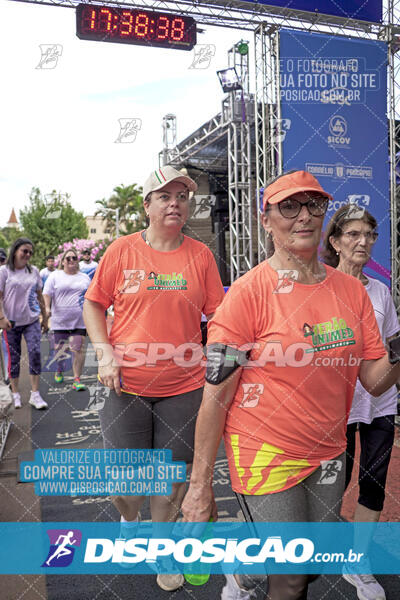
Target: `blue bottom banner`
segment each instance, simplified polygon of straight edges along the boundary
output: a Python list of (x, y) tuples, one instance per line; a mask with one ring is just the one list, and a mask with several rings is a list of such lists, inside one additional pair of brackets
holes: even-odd
[(259, 523), (222, 522), (212, 523), (164, 523), (62, 522), (34, 523), (7, 522), (0, 524), (0, 574), (103, 574), (208, 573), (212, 574), (239, 573), (264, 576), (275, 573), (294, 574), (340, 574), (345, 570), (350, 573), (400, 574), (400, 523)]

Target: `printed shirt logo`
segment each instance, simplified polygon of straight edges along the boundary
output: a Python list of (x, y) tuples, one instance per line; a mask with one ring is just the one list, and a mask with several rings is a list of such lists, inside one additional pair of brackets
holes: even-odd
[(149, 290), (187, 290), (187, 280), (183, 278), (183, 274), (174, 272), (170, 274), (165, 274), (161, 273), (157, 274), (158, 275), (154, 274), (154, 280), (153, 285), (147, 288)]
[(338, 347), (353, 345), (356, 343), (352, 329), (348, 328), (346, 322), (343, 318), (332, 317), (330, 321), (320, 323), (313, 325), (304, 322), (303, 329), (304, 337), (312, 337), (313, 348), (305, 349), (305, 353), (322, 351)]
[(316, 484), (332, 484), (336, 482), (338, 474), (342, 469), (342, 461), (338, 460), (329, 460), (327, 461), (321, 461), (321, 468), (322, 470), (320, 478)]
[(264, 391), (264, 385), (259, 383), (248, 383), (246, 384), (242, 384), (243, 392), (243, 398), (239, 406), (243, 408), (252, 408), (257, 406), (259, 402), (260, 397)]
[(277, 269), (278, 277), (277, 287), (273, 290), (273, 293), (290, 293), (293, 289), (294, 283), (298, 278), (299, 274), (300, 273), (296, 270)]
[(137, 293), (140, 287), (141, 282), (145, 279), (145, 272), (143, 269), (129, 270), (124, 269), (124, 279), (125, 279), (123, 287), (121, 290), (121, 293), (128, 293), (133, 294)]
[(82, 538), (82, 534), (80, 530), (56, 529), (47, 530), (50, 542), (50, 546), (48, 554), (44, 562), (41, 566), (44, 567), (66, 567), (71, 564), (75, 553), (75, 548), (80, 546)]

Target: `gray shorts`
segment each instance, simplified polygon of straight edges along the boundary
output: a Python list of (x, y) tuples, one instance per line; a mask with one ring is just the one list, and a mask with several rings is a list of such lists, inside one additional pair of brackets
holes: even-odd
[(265, 495), (248, 495), (236, 494), (246, 521), (253, 522), (333, 522), (339, 521), (342, 500), (344, 492), (346, 464), (346, 452), (334, 459), (327, 461), (301, 482), (284, 491)]
[[(304, 480), (288, 489), (281, 492), (263, 495), (248, 495), (236, 494), (246, 522), (255, 523), (251, 527), (254, 531), (254, 537), (258, 537), (257, 528), (257, 522), (335, 522), (340, 520), (340, 512), (344, 491), (346, 463), (346, 453), (344, 452), (335, 459), (326, 461)], [(248, 591), (258, 588), (265, 592), (267, 584), (267, 574), (265, 570), (260, 569), (260, 575), (240, 575), (241, 587)]]
[(191, 464), (193, 460), (195, 423), (202, 398), (203, 387), (186, 393), (167, 397), (146, 397), (133, 395), (122, 392), (120, 397), (112, 390), (99, 414), (104, 444), (104, 448), (123, 449), (171, 449), (173, 461), (184, 461)]

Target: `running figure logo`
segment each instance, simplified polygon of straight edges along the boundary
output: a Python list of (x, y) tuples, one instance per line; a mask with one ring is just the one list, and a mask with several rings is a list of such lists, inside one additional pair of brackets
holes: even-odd
[(252, 383), (250, 384), (242, 384), (243, 392), (243, 398), (240, 407), (247, 408), (252, 408), (257, 406), (261, 395), (263, 394), (264, 389), (264, 385), (260, 383)]
[(109, 397), (111, 389), (97, 384), (96, 385), (92, 385), (88, 387), (89, 392), (90, 396), (88, 405), (86, 410), (94, 410), (98, 411), (103, 409), (106, 401)]
[(335, 460), (321, 461), (321, 466), (322, 472), (319, 480), (316, 484), (332, 484), (336, 482), (338, 473), (342, 470), (342, 461), (334, 459)]
[(300, 273), (296, 270), (277, 269), (278, 277), (277, 287), (273, 290), (273, 293), (290, 293), (293, 289), (294, 283), (298, 278), (299, 274)]
[(137, 293), (140, 287), (141, 282), (145, 279), (145, 271), (141, 269), (132, 270), (128, 270), (124, 269), (124, 275), (125, 281), (121, 293), (128, 293), (132, 294)]
[(120, 128), (120, 131), (116, 140), (115, 139), (115, 143), (133, 143), (136, 139), (137, 133), (141, 128), (142, 124), (142, 120), (139, 118), (122, 118), (118, 120)]
[(206, 69), (210, 66), (211, 58), (215, 55), (216, 49), (215, 45), (211, 44), (197, 44), (194, 50), (194, 56), (192, 64), (189, 67), (189, 69)]
[(47, 530), (50, 541), (50, 546), (48, 554), (45, 561), (41, 566), (44, 567), (66, 567), (71, 564), (75, 553), (75, 548), (80, 546), (82, 538), (82, 534), (80, 530), (57, 529)]
[(195, 209), (193, 213), (192, 218), (206, 219), (210, 216), (212, 207), (215, 205), (216, 199), (216, 195), (196, 195), (194, 197), (196, 205), (195, 204)]
[(63, 46), (59, 44), (41, 44), (39, 46), (41, 53), (41, 57), (39, 63), (36, 67), (36, 69), (54, 69), (57, 65), (58, 59), (62, 54)]

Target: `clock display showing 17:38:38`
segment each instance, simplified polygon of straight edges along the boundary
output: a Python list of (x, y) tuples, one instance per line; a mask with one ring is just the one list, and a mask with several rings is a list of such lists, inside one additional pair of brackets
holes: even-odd
[(192, 49), (196, 43), (196, 21), (191, 17), (151, 11), (140, 9), (126, 9), (103, 5), (81, 4), (76, 8), (77, 35), (80, 39), (97, 41), (122, 43), (188, 50)]

